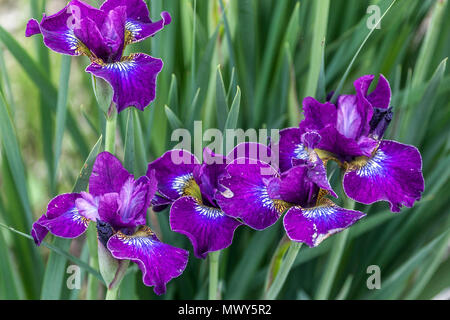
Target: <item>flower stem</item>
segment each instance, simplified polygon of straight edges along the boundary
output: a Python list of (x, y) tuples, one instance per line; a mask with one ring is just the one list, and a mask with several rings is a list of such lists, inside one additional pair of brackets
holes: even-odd
[(209, 300), (216, 300), (218, 299), (217, 295), (218, 287), (219, 263), (220, 251), (216, 251), (214, 252), (210, 252), (209, 255), (209, 262), (210, 266), (209, 271)]
[(107, 151), (113, 154), (115, 153), (115, 146), (117, 114), (114, 104), (112, 102), (110, 109), (106, 118), (106, 123), (105, 144), (105, 151)]
[(108, 289), (106, 295), (105, 300), (117, 300), (118, 296), (119, 288), (119, 286), (117, 286), (111, 289)]
[(284, 284), (293, 264), (302, 245), (302, 243), (294, 242), (291, 241), (290, 245), (285, 257), (282, 262), (278, 272), (275, 279), (266, 294), (266, 299), (270, 300), (274, 300), (276, 298)]
[[(319, 285), (316, 295), (315, 300), (323, 300), (328, 299), (337, 271), (339, 265), (342, 257), (347, 240), (348, 236), (349, 229), (346, 229), (336, 236), (333, 246), (331, 250), (331, 254), (329, 258)], [(347, 209), (353, 209), (355, 205), (354, 201), (346, 197), (344, 201), (344, 207)]]

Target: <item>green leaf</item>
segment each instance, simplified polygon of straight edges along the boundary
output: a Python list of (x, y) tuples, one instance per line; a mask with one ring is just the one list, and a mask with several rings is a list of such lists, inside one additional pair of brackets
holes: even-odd
[[(33, 82), (39, 89), (45, 100), (53, 112), (56, 112), (56, 107), (57, 103), (56, 99), (57, 95), (57, 91), (47, 76), (39, 65), (38, 66), (29, 55), (18, 43), (4, 28), (0, 26), (0, 41), (2, 41), (11, 53), (14, 58), (16, 59)], [(89, 150), (82, 134), (75, 120), (70, 112), (67, 114), (67, 125), (72, 137), (83, 156), (88, 154)]]
[(93, 75), (91, 75), (92, 81), (92, 85), (95, 97), (98, 105), (105, 115), (107, 117), (108, 113), (111, 103), (113, 96), (113, 92), (112, 87), (109, 85), (110, 84), (101, 78), (96, 77)]
[[(57, 173), (62, 146), (62, 142), (64, 134), (66, 124), (67, 108), (67, 102), (69, 82), (70, 71), (71, 63), (71, 56), (63, 56), (62, 60), (62, 64), (60, 75), (60, 82), (58, 94), (56, 116), (56, 127), (54, 141), (54, 153), (53, 168)], [(56, 174), (53, 176), (56, 177)]]
[(410, 121), (407, 121), (408, 124), (408, 128), (415, 128), (414, 130), (408, 129), (408, 134), (405, 141), (410, 144), (420, 145), (427, 131), (430, 119), (436, 104), (438, 90), (440, 86), (446, 69), (447, 57), (439, 65), (430, 81), (424, 94), (420, 102), (415, 109), (412, 117)]
[(8, 161), (16, 187), (19, 193), (21, 203), (25, 211), (24, 217), (26, 222), (26, 226), (31, 230), (33, 219), (31, 207), (28, 193), (25, 170), (22, 159), (16, 133), (15, 132), (12, 121), (9, 116), (5, 100), (2, 94), (0, 94), (0, 135), (5, 155)]
[(226, 97), (227, 96), (225, 88), (221, 71), (220, 64), (217, 68), (216, 79), (216, 110), (217, 122), (219, 130), (223, 130), (225, 127), (226, 120), (228, 116), (229, 111), (228, 107), (228, 103)]
[(225, 125), (225, 129), (236, 129), (239, 113), (241, 96), (241, 92), (239, 86), (237, 88), (236, 94), (233, 100), (230, 111), (227, 118)]
[(135, 154), (134, 131), (133, 110), (129, 108), (127, 117), (126, 132), (125, 136), (124, 157), (124, 165), (126, 169), (130, 172), (134, 172)]
[(181, 121), (171, 109), (166, 105), (165, 106), (165, 112), (170, 125), (172, 130), (178, 129), (179, 128), (183, 128), (183, 125)]
[(314, 20), (313, 33), (310, 55), (309, 68), (304, 95), (302, 96), (315, 96), (317, 89), (322, 63), (325, 47), (325, 43), (328, 20), (328, 13), (330, 4), (330, 0), (323, 0), (319, 1), (315, 1), (313, 7)]

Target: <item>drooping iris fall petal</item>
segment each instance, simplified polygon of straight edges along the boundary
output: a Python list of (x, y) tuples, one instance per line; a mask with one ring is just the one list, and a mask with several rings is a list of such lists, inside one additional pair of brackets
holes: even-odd
[(354, 200), (366, 204), (371, 204), (377, 201), (384, 200), (390, 202), (392, 212), (399, 212), (402, 205), (412, 207), (413, 203), (421, 198), (421, 194), (424, 189), (424, 179), (421, 171), (422, 167), (422, 162), (420, 153), (415, 147), (399, 143), (394, 141), (385, 140), (381, 142), (379, 147), (373, 156), (369, 158), (356, 160), (351, 164), (349, 169), (344, 176), (343, 183), (346, 194)]
[(170, 224), (173, 231), (181, 233), (187, 236), (190, 240), (194, 248), (194, 252), (196, 257), (204, 259), (209, 252), (221, 250), (226, 248), (231, 245), (235, 229), (242, 224), (235, 219), (227, 216), (220, 209), (202, 204), (197, 198), (186, 196), (175, 201), (172, 206), (170, 213)]
[(143, 277), (143, 283), (148, 286), (154, 286), (154, 292), (159, 295), (164, 294), (166, 290), (166, 284), (172, 279), (177, 277), (182, 274), (187, 264), (189, 252), (185, 250), (162, 243), (148, 227), (142, 226), (133, 235), (129, 235), (119, 232), (110, 237), (107, 243), (107, 247), (114, 258), (124, 260), (122, 259), (130, 260), (136, 263), (142, 271)]

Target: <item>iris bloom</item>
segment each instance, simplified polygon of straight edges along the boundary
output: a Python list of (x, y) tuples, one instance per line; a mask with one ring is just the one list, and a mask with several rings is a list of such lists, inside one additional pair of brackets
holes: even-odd
[[(326, 238), (349, 227), (365, 215), (361, 212), (340, 208), (324, 196), (329, 193), (336, 196), (329, 183), (322, 162), (314, 151), (310, 151), (304, 161), (298, 163), (293, 167), (282, 173), (267, 163), (258, 159), (249, 159), (244, 164), (237, 159), (226, 167), (228, 175), (223, 177), (219, 182), (225, 189), (217, 195), (217, 201), (226, 214), (242, 219), (249, 226), (258, 230), (264, 229), (273, 224), (286, 212), (283, 223), (287, 234), (290, 239), (297, 242), (302, 242), (312, 247), (319, 245)], [(313, 150), (320, 137), (314, 133), (306, 133), (301, 139)]]
[(392, 110), (390, 106), (391, 92), (388, 81), (381, 75), (377, 87), (368, 95), (368, 89), (375, 76), (368, 75), (357, 79), (354, 83), (356, 95), (339, 95), (336, 105), (328, 102), (322, 104), (310, 97), (304, 98), (303, 105), (305, 119), (300, 123), (299, 128), (288, 128), (280, 132), (280, 166), (285, 170), (293, 166), (293, 163), (304, 157), (307, 147), (301, 141), (302, 134), (306, 132), (317, 132), (321, 137), (316, 147), (323, 160), (332, 159), (336, 161), (346, 170), (343, 180), (344, 189), (347, 196), (358, 202), (369, 204), (382, 200), (389, 201), (392, 212), (399, 212), (402, 205), (411, 207), (415, 201), (420, 199), (424, 188), (424, 181), (422, 173), (422, 161), (421, 156), (417, 148), (394, 141), (382, 139), (385, 132), (392, 118)]
[(129, 44), (141, 41), (163, 29), (163, 27), (171, 22), (171, 17), (166, 11), (161, 14), (162, 19), (155, 22), (150, 21), (148, 7), (143, 0), (106, 0), (99, 9), (93, 7), (79, 0), (71, 0), (67, 6), (57, 13), (49, 16), (44, 15), (41, 22), (32, 19), (27, 23), (26, 37), (41, 33), (45, 45), (56, 52), (73, 56), (84, 55), (90, 58), (91, 62), (86, 71), (107, 81), (114, 90), (113, 101), (116, 105), (119, 113), (130, 105), (142, 110), (155, 99), (157, 74), (162, 70), (163, 64), (162, 60), (140, 53), (123, 56), (125, 47)]
[(154, 290), (156, 294), (163, 294), (166, 289), (166, 283), (181, 274), (185, 268), (188, 260), (188, 251), (161, 243), (149, 227), (145, 226), (147, 212), (156, 191), (157, 184), (154, 173), (136, 179), (122, 165), (118, 159), (108, 152), (103, 152), (97, 156), (89, 182), (89, 192), (62, 194), (51, 200), (45, 213), (33, 224), (32, 235), (37, 245), (40, 245), (45, 236), (49, 232), (59, 237), (68, 238), (76, 238), (85, 232), (90, 221), (97, 222), (99, 245), (106, 247), (113, 257), (119, 260), (130, 260), (137, 263), (143, 274), (143, 283), (148, 286), (155, 286)]
[(201, 164), (194, 155), (184, 150), (171, 150), (148, 165), (147, 175), (154, 171), (158, 182), (158, 191), (160, 195), (154, 198), (154, 206), (160, 211), (164, 206), (171, 205), (170, 216), (170, 226), (173, 231), (186, 235), (193, 245), (195, 257), (205, 259), (208, 253), (224, 249), (231, 245), (235, 229), (242, 224), (235, 219), (226, 215), (218, 205), (215, 198), (219, 187), (218, 180), (225, 172), (226, 160), (223, 156), (214, 154), (211, 150), (205, 148), (203, 157), (205, 163)]

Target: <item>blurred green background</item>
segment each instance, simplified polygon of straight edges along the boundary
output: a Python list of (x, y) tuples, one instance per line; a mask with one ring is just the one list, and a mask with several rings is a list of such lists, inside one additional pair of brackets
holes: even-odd
[[(227, 115), (240, 115), (235, 126), (241, 128), (281, 128), (297, 125), (301, 117), (301, 101), (306, 96), (313, 95), (323, 100), (329, 91), (353, 93), (352, 80), (366, 74), (384, 74), (390, 82), (393, 92), (394, 119), (385, 138), (416, 145), (423, 155), (423, 168), (426, 185), (422, 200), (411, 209), (403, 209), (401, 214), (390, 213), (386, 202), (370, 206), (356, 205), (369, 216), (352, 227), (335, 277), (326, 280), (329, 284), (328, 299), (430, 299), (436, 296), (450, 298), (449, 212), (450, 118), (450, 75), (446, 66), (450, 48), (450, 9), (446, 0), (386, 0), (374, 1), (352, 0), (280, 0), (152, 0), (148, 1), (152, 19), (158, 19), (161, 11), (169, 11), (173, 22), (153, 38), (127, 48), (131, 52), (144, 52), (164, 60), (165, 65), (158, 79), (157, 100), (142, 113), (129, 109), (119, 114), (117, 154), (136, 175), (144, 174), (147, 164), (175, 144), (170, 139), (172, 130), (182, 126), (192, 131), (194, 120), (203, 120), (203, 128), (224, 128)], [(58, 193), (70, 192), (86, 159), (105, 127), (104, 119), (93, 94), (90, 74), (83, 72), (89, 61), (86, 57), (64, 58), (44, 47), (41, 36), (24, 38), (26, 21), (32, 17), (40, 20), (43, 12), (50, 14), (57, 12), (67, 3), (62, 0), (0, 0), (0, 126), (1, 148), (0, 167), (0, 299), (91, 299), (103, 297), (104, 289), (82, 264), (90, 259), (85, 238), (69, 241), (47, 238), (53, 249), (36, 247), (31, 240), (5, 226), (29, 234), (31, 223), (43, 213), (49, 200)], [(270, 261), (284, 232), (280, 221), (261, 233), (242, 227), (237, 230), (232, 246), (222, 252), (220, 271), (221, 296), (225, 299), (261, 298)], [(141, 272), (134, 265), (125, 278), (120, 295), (122, 299), (182, 299), (207, 298), (207, 263), (196, 259), (191, 252), (188, 268), (183, 275), (169, 283), (167, 295), (159, 297), (141, 283)], [(315, 249), (302, 247), (279, 299), (312, 299), (316, 297), (336, 237), (332, 237)], [(152, 213), (149, 223), (164, 241), (193, 251), (190, 243), (182, 236), (169, 231), (167, 210), (156, 215)], [(81, 290), (67, 290), (66, 265), (75, 261), (81, 267), (83, 279)], [(368, 290), (366, 268), (371, 265), (381, 266), (381, 290)], [(378, 6), (382, 19), (379, 29), (369, 29), (366, 22), (374, 16), (366, 10), (372, 3)], [(339, 178), (335, 175), (332, 182), (339, 189)], [(97, 6), (101, 1), (85, 1)]]

